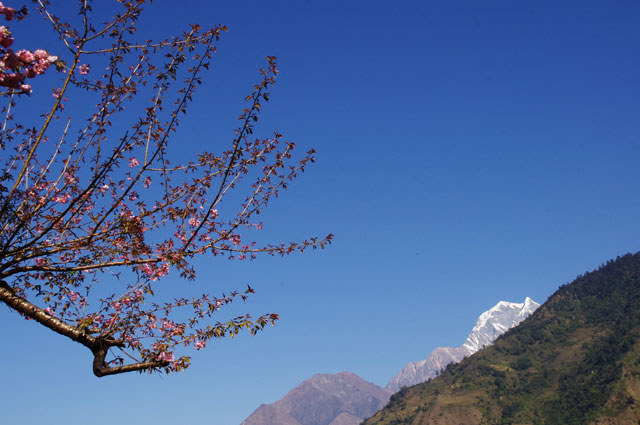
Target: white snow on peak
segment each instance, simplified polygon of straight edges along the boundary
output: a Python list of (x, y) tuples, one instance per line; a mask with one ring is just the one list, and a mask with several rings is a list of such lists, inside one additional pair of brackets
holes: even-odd
[(425, 381), (436, 376), (437, 372), (449, 363), (461, 361), (466, 356), (470, 356), (485, 346), (491, 345), (496, 338), (525, 319), (541, 305), (526, 296), (524, 303), (515, 303), (503, 301), (498, 302), (493, 308), (481, 314), (464, 344), (457, 348), (443, 347), (436, 348), (426, 359), (409, 364), (397, 375), (390, 380), (386, 387), (390, 391), (395, 392), (405, 385), (413, 385)]
[(481, 314), (474, 327), (463, 346), (469, 350), (469, 354), (473, 354), (483, 347), (491, 344), (500, 335), (518, 324), (536, 310), (540, 305), (527, 296), (523, 303), (517, 303), (501, 301), (489, 310)]

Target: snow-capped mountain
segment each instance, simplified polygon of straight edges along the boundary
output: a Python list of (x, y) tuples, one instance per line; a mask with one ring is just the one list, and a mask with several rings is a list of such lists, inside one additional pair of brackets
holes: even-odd
[(518, 324), (536, 310), (540, 305), (527, 296), (523, 303), (514, 303), (502, 301), (489, 310), (481, 314), (464, 344), (457, 348), (445, 347), (438, 347), (424, 360), (410, 363), (397, 375), (388, 382), (386, 389), (392, 392), (396, 392), (403, 386), (415, 385), (435, 377), (437, 373), (449, 363), (461, 361), (466, 356), (470, 356), (485, 346), (490, 345), (497, 337)]

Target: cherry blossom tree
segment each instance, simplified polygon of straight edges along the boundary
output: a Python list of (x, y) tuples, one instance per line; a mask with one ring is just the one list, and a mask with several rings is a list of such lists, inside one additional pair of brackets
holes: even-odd
[[(253, 335), (279, 318), (275, 313), (252, 318), (248, 314), (219, 322), (220, 309), (251, 294), (253, 288), (223, 294), (168, 298), (156, 295), (159, 280), (196, 279), (195, 258), (204, 255), (232, 261), (250, 260), (261, 254), (284, 255), (327, 246), (333, 235), (291, 243), (260, 244), (249, 236), (263, 227), (256, 216), (314, 160), (313, 149), (294, 159), (292, 142), (285, 142), (279, 132), (266, 139), (253, 137), (253, 130), (277, 74), (276, 59), (270, 56), (240, 115), (238, 125), (228, 143), (216, 152), (193, 153), (192, 160), (172, 161), (172, 145), (204, 72), (208, 69), (224, 26), (205, 29), (193, 24), (186, 32), (160, 41), (140, 40), (135, 29), (148, 2), (141, 0), (101, 2), (77, 1), (79, 14), (72, 23), (60, 18), (46, 0), (34, 0), (30, 18), (49, 24), (61, 45), (54, 57), (43, 50), (11, 50), (14, 43), (8, 28), (0, 26), (1, 86), (6, 88), (0, 144), (0, 251), (0, 301), (26, 318), (87, 347), (93, 355), (93, 371), (96, 377), (126, 372), (181, 371), (190, 365), (189, 349), (201, 350), (210, 340), (235, 335), (244, 328)], [(50, 105), (37, 122), (21, 122), (19, 108), (26, 95), (50, 98)], [(24, 82), (43, 73), (54, 63), (55, 87), (40, 86), (41, 77), (34, 80), (33, 87)], [(117, 7), (110, 22), (97, 24), (93, 7)], [(0, 3), (0, 12), (7, 19), (26, 17), (26, 8), (17, 11)], [(77, 111), (92, 111), (80, 118)], [(82, 102), (82, 108), (70, 107)]]

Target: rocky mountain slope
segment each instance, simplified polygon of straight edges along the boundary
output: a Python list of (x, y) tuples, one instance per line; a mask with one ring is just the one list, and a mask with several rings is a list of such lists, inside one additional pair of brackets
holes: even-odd
[(390, 394), (384, 389), (363, 380), (356, 375), (348, 372), (343, 372), (336, 374), (317, 374), (300, 384), (275, 403), (262, 405), (240, 425), (357, 425), (387, 404)]
[(446, 347), (438, 347), (425, 359), (421, 361), (410, 363), (387, 383), (386, 389), (392, 392), (396, 392), (404, 386), (409, 386), (424, 382), (434, 377), (450, 363), (456, 363), (473, 354), (485, 346), (492, 344), (495, 339), (509, 329), (518, 324), (536, 310), (540, 305), (527, 296), (523, 303), (516, 303), (501, 301), (495, 306), (480, 316), (464, 344), (456, 348)]
[(386, 404), (391, 394), (403, 386), (423, 382), (435, 376), (437, 372), (452, 362), (457, 362), (486, 345), (490, 345), (495, 338), (521, 321), (535, 310), (539, 305), (527, 297), (524, 303), (512, 303), (502, 301), (479, 317), (465, 344), (457, 348), (441, 347), (437, 348), (424, 360), (410, 364), (391, 380), (385, 389), (363, 380), (353, 373), (343, 372), (336, 375), (322, 374), (315, 375), (292, 390), (280, 400), (272, 404), (263, 404), (240, 425), (359, 425), (363, 419), (371, 416)]
[(372, 425), (525, 424), (576, 425), (581, 424), (638, 425), (640, 417), (640, 253), (616, 258), (597, 270), (578, 277), (573, 283), (563, 286), (526, 320), (497, 339), (494, 344), (457, 364), (448, 366), (444, 373), (428, 382), (404, 389), (392, 396), (388, 405), (363, 424)]

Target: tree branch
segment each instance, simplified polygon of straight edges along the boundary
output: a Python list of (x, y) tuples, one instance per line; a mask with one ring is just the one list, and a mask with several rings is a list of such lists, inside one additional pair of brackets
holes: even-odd
[(92, 350), (94, 355), (93, 366), (93, 371), (95, 376), (99, 377), (135, 371), (145, 371), (168, 366), (171, 362), (163, 361), (137, 362), (137, 363), (112, 367), (106, 365), (105, 358), (111, 345), (99, 339)]
[(85, 346), (91, 350), (94, 356), (93, 365), (93, 372), (98, 377), (134, 371), (141, 371), (154, 369), (168, 366), (171, 362), (163, 361), (157, 361), (141, 362), (113, 367), (107, 366), (105, 358), (110, 348), (116, 346), (123, 346), (122, 342), (114, 339), (108, 336), (103, 336), (95, 337), (78, 328), (50, 315), (42, 309), (34, 305), (23, 298), (16, 295), (12, 288), (4, 281), (0, 279), (0, 300), (9, 307), (47, 327), (55, 332), (65, 336)]

